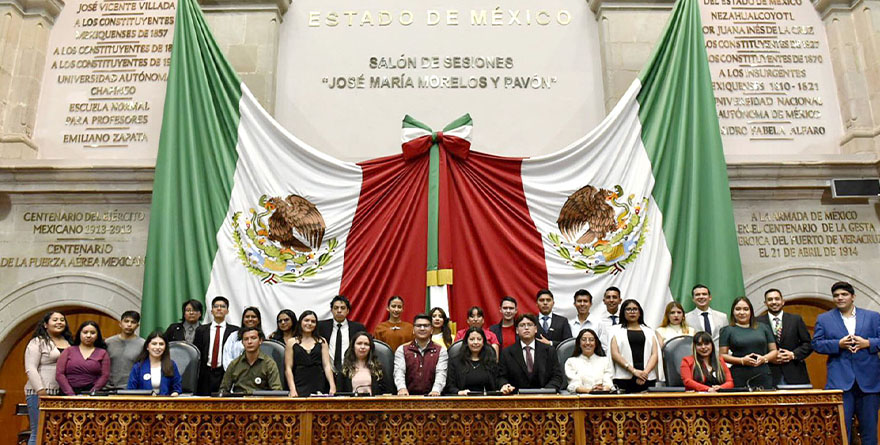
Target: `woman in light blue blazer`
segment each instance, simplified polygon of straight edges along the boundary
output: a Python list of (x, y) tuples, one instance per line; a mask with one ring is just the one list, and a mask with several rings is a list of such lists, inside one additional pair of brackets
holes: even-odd
[(151, 333), (145, 341), (143, 350), (135, 362), (129, 375), (128, 389), (150, 390), (159, 395), (177, 396), (181, 391), (182, 380), (177, 367), (170, 357), (169, 349), (162, 332), (157, 330)]

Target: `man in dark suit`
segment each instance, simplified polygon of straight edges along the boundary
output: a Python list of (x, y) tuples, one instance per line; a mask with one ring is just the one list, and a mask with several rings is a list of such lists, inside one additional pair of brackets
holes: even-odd
[(345, 352), (348, 348), (351, 340), (357, 332), (367, 331), (363, 324), (353, 321), (346, 320), (350, 310), (351, 303), (344, 295), (337, 295), (331, 301), (331, 307), (332, 319), (324, 320), (320, 321), (317, 326), (318, 334), (328, 342), (330, 358), (333, 362), (335, 372), (341, 371), (342, 363)]
[(177, 341), (186, 341), (194, 345), (195, 332), (200, 325), (199, 323), (203, 314), (203, 306), (201, 302), (195, 299), (191, 299), (183, 303), (182, 308), (182, 314), (181, 321), (173, 323), (166, 329), (164, 335), (166, 342)]
[(557, 360), (555, 349), (551, 346), (537, 341), (538, 319), (534, 314), (523, 314), (516, 319), (516, 327), (519, 341), (502, 351), (499, 363), (499, 382), (502, 393), (507, 394), (525, 388), (550, 388), (558, 391), (562, 385), (562, 371)]
[(549, 289), (542, 289), (537, 292), (536, 298), (540, 313), (538, 317), (538, 330), (537, 341), (554, 347), (565, 340), (572, 337), (570, 326), (566, 318), (552, 313), (555, 302), (553, 295)]
[(774, 385), (787, 384), (810, 384), (805, 359), (812, 353), (811, 338), (803, 319), (798, 315), (783, 312), (784, 300), (781, 292), (777, 289), (769, 289), (764, 294), (765, 303), (768, 308), (768, 313), (757, 317), (758, 322), (768, 324), (776, 339), (778, 353), (777, 357), (770, 365)]
[(229, 307), (229, 300), (222, 296), (217, 296), (212, 300), (211, 311), (213, 322), (197, 327), (194, 338), (194, 345), (200, 350), (200, 366), (197, 395), (208, 395), (218, 391), (224, 375), (224, 369), (222, 365), (223, 346), (229, 336), (238, 331), (239, 327), (228, 323), (226, 319)]
[(844, 418), (850, 443), (852, 443), (852, 423), (854, 415), (859, 418), (861, 444), (877, 444), (877, 432), (878, 410), (880, 406), (880, 359), (877, 354), (880, 350), (880, 313), (854, 306), (855, 292), (853, 286), (846, 282), (838, 282), (832, 285), (832, 295), (836, 308), (819, 315), (815, 325), (812, 345), (816, 353), (827, 354), (827, 381), (825, 389), (843, 390), (843, 400)]

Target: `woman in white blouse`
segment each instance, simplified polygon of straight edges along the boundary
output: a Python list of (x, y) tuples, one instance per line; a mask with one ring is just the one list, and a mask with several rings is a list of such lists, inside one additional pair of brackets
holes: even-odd
[(626, 393), (636, 393), (645, 391), (648, 387), (653, 386), (658, 377), (657, 367), (660, 355), (655, 332), (645, 324), (643, 311), (639, 303), (632, 298), (623, 302), (620, 307), (621, 326), (614, 330), (611, 342), (611, 353), (615, 367), (614, 384)]
[(685, 318), (685, 313), (683, 307), (680, 303), (674, 301), (669, 303), (666, 307), (663, 319), (656, 331), (660, 342), (661, 349), (669, 339), (679, 336), (692, 336), (697, 332), (694, 328), (687, 325)]
[(569, 381), (568, 391), (572, 393), (589, 393), (595, 391), (607, 391), (612, 389), (613, 385), (612, 379), (613, 375), (613, 370), (611, 361), (606, 355), (599, 338), (593, 330), (588, 328), (581, 330), (577, 337), (572, 357), (565, 361), (565, 374)]
[(56, 311), (49, 311), (36, 326), (32, 338), (27, 345), (24, 358), (25, 369), (28, 379), (25, 390), (31, 433), (28, 444), (32, 445), (36, 444), (38, 432), (39, 406), (39, 397), (46, 395), (54, 395), (59, 394), (59, 386), (56, 380), (56, 363), (64, 349), (69, 347), (72, 342), (72, 337), (64, 315)]

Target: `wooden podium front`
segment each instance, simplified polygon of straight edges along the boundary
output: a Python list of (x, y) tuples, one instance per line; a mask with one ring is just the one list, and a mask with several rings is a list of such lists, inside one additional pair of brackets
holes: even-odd
[(309, 398), (104, 397), (45, 397), (41, 399), (40, 428), (43, 444), (217, 444), (493, 444), (674, 444), (845, 444), (841, 391), (809, 391), (711, 394), (679, 393), (585, 396), (442, 397)]

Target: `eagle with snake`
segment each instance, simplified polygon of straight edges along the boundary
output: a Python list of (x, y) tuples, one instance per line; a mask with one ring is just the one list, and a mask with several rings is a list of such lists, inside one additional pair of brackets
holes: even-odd
[(558, 228), (569, 242), (586, 226), (587, 230), (575, 242), (579, 244), (594, 244), (599, 245), (607, 243), (605, 237), (618, 228), (619, 224), (615, 215), (615, 210), (609, 203), (620, 195), (620, 190), (614, 191), (598, 188), (591, 185), (586, 185), (570, 195), (562, 207), (557, 222)]
[[(326, 227), (325, 221), (315, 205), (302, 196), (291, 194), (285, 198), (277, 197), (270, 198), (267, 202), (274, 210), (268, 220), (269, 226), (268, 239), (276, 242), (289, 249), (300, 252), (309, 252), (321, 246)], [(301, 236), (295, 235), (294, 230)]]

